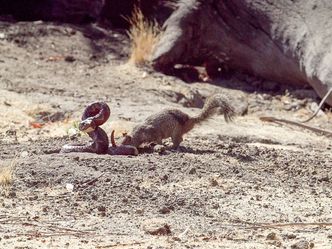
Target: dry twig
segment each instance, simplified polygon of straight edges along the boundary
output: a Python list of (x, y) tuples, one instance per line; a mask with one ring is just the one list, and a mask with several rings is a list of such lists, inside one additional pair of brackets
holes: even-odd
[(322, 134), (328, 137), (332, 137), (332, 131), (325, 130), (307, 125), (306, 125), (302, 123), (285, 119), (280, 119), (273, 117), (260, 117), (261, 120), (264, 121), (279, 123), (284, 123), (298, 126), (312, 131), (319, 134)]

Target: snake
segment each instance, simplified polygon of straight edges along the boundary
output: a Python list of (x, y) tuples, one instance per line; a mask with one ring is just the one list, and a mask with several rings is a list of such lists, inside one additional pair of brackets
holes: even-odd
[(92, 142), (83, 145), (81, 144), (66, 144), (61, 148), (60, 153), (80, 152), (84, 152), (100, 154), (121, 155), (138, 155), (138, 150), (135, 148), (137, 147), (124, 145), (117, 146), (114, 139), (114, 130), (112, 131), (111, 138), (111, 146), (109, 146), (109, 141), (107, 133), (99, 126), (103, 125), (107, 121), (109, 117), (111, 112), (109, 106), (105, 102), (99, 101), (88, 104), (86, 108), (85, 108), (78, 127), (80, 131), (87, 133), (92, 140)]

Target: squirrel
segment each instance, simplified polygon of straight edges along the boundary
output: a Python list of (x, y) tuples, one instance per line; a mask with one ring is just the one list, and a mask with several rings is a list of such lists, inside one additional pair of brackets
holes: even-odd
[(171, 137), (174, 149), (178, 148), (183, 139), (183, 135), (187, 133), (195, 127), (193, 126), (200, 124), (211, 117), (215, 113), (223, 114), (226, 122), (232, 121), (235, 115), (235, 112), (233, 107), (224, 95), (220, 94), (215, 94), (207, 98), (200, 114), (192, 117), (178, 109), (168, 109), (152, 115), (147, 118), (143, 123), (136, 126), (134, 128), (130, 135), (124, 134), (124, 138), (121, 143), (123, 145), (131, 145), (137, 148), (144, 143), (153, 143), (162, 144), (162, 140)]

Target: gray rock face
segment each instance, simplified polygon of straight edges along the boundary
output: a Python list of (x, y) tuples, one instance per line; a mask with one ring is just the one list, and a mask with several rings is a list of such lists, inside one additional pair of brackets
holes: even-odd
[[(164, 71), (176, 63), (191, 63), (198, 60), (205, 62), (217, 59), (228, 64), (232, 69), (244, 71), (271, 80), (286, 84), (301, 85), (310, 84), (320, 97), (324, 96), (328, 89), (332, 87), (332, 72), (330, 64), (332, 60), (332, 2), (327, 1), (309, 0), (298, 1), (286, 0), (275, 1), (265, 0), (231, 0), (227, 1), (217, 0), (200, 1), (196, 0), (182, 0), (177, 9), (165, 23), (165, 31), (155, 51), (153, 58), (153, 64), (156, 69)], [(332, 106), (332, 95), (325, 101)]]

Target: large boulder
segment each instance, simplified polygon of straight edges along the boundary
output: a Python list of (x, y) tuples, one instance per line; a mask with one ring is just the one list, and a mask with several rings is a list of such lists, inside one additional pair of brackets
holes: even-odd
[[(153, 57), (153, 65), (157, 70), (166, 71), (175, 64), (181, 63), (185, 64), (196, 63), (197, 61), (206, 62), (217, 60), (236, 70), (244, 71), (270, 80), (274, 80), (285, 84), (302, 85), (310, 84), (322, 98), (332, 86), (332, 72), (330, 64), (332, 60), (332, 1), (308, 0), (282, 0), (276, 1), (266, 0), (181, 0), (177, 9), (164, 24), (165, 31), (156, 47)], [(332, 95), (325, 101), (332, 106)]]

